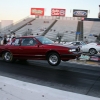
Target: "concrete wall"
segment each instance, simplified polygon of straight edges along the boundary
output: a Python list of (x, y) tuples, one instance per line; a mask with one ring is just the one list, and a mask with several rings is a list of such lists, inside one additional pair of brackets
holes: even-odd
[(12, 24), (13, 24), (13, 20), (1, 20), (1, 28), (7, 27), (8, 26)]

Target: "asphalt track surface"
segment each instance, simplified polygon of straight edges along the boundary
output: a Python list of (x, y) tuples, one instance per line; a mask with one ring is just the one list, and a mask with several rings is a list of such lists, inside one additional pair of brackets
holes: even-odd
[(9, 77), (15, 79), (27, 82), (37, 84), (54, 88), (66, 91), (68, 91), (81, 94), (87, 95), (95, 97), (99, 97), (100, 99), (100, 67), (98, 66), (94, 66), (78, 64), (66, 62), (62, 62), (59, 66), (54, 67), (49, 65), (46, 61), (32, 61), (22, 62), (18, 61), (14, 63), (7, 63), (1, 60), (0, 61), (0, 75), (3, 76)]

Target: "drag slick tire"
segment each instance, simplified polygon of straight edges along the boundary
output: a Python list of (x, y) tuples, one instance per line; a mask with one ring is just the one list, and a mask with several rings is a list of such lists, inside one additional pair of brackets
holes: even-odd
[(53, 52), (49, 54), (47, 58), (49, 64), (53, 66), (56, 66), (60, 64), (61, 60), (59, 54)]
[(7, 51), (2, 54), (2, 59), (7, 62), (13, 62), (14, 61), (12, 53), (11, 53)]

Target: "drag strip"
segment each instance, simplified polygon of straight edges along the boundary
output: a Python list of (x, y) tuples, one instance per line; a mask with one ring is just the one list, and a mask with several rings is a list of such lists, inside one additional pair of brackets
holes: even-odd
[(0, 60), (0, 75), (12, 78), (23, 81), (32, 83), (41, 85), (50, 87), (55, 88), (62, 90), (73, 92), (81, 94), (88, 95), (96, 97), (100, 97), (100, 67), (87, 65), (75, 64), (76, 63), (63, 62), (58, 66), (54, 67), (49, 65), (46, 61), (33, 61), (21, 62), (17, 61), (16, 63), (5, 63), (4, 61)]

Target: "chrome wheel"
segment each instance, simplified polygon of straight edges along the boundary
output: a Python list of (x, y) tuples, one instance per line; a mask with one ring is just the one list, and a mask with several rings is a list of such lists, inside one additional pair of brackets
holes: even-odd
[(11, 53), (9, 52), (5, 52), (2, 56), (3, 60), (5, 60), (7, 62), (11, 62), (13, 59), (13, 57)]
[(55, 66), (59, 65), (61, 61), (59, 55), (56, 53), (50, 53), (48, 56), (48, 63), (53, 66)]
[(89, 50), (89, 53), (93, 55), (97, 53), (97, 51), (96, 50), (92, 48), (92, 49)]
[(51, 55), (49, 58), (50, 63), (55, 64), (58, 62), (58, 57), (55, 55)]

